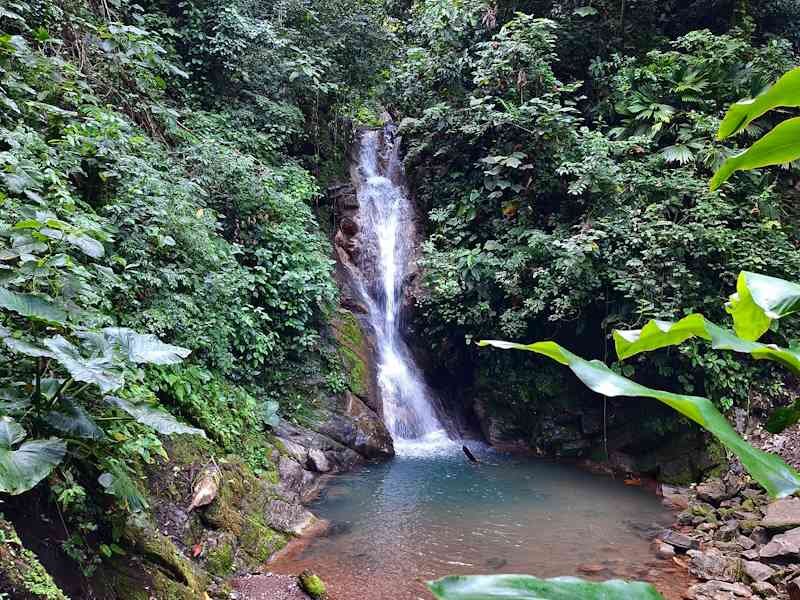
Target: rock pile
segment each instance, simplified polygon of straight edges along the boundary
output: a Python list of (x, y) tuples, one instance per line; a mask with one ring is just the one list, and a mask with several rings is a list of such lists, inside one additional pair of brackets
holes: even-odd
[(800, 600), (800, 498), (790, 498), (773, 501), (759, 488), (745, 478), (729, 474), (723, 479), (712, 479), (682, 493), (674, 488), (666, 488), (664, 496), (674, 505), (685, 505), (674, 526), (660, 534), (653, 545), (659, 558), (672, 558), (686, 565), (690, 573), (702, 581), (688, 589), (686, 598), (692, 600), (756, 600), (760, 598), (775, 600)]

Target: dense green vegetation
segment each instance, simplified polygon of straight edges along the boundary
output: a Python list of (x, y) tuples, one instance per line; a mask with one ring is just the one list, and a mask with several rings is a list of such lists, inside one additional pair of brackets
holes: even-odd
[[(748, 145), (782, 117), (766, 115), (726, 144), (714, 140), (726, 107), (759, 91), (798, 63), (794, 41), (768, 16), (782, 10), (787, 21), (798, 18), (792, 10), (774, 3), (729, 3), (727, 13), (700, 1), (684, 12), (644, 3), (622, 15), (616, 2), (579, 7), (566, 3), (513, 3), (498, 11), (485, 2), (427, 2), (416, 3), (405, 34), (410, 47), (394, 71), (389, 90), (408, 144), (407, 165), (430, 223), (423, 260), (428, 294), (422, 297), (418, 323), (426, 338), (452, 351), (439, 353), (455, 373), (470, 363), (490, 379), (523, 378), (517, 361), (494, 357), (482, 365), (464, 342), (479, 337), (556, 338), (594, 357), (607, 357), (611, 327), (635, 327), (652, 318), (672, 319), (696, 310), (718, 320), (723, 315), (719, 301), (733, 285), (740, 269), (793, 278), (800, 265), (795, 213), (794, 168), (738, 175), (716, 192), (709, 191), (708, 179), (737, 147)], [(706, 394), (725, 409), (746, 401), (754, 382), (767, 377), (769, 368), (719, 356), (696, 344), (648, 363), (632, 362), (623, 368), (654, 380), (678, 379), (683, 392)], [(555, 394), (542, 369), (532, 373), (527, 386), (545, 400)], [(782, 385), (776, 382), (767, 394), (780, 398)], [(517, 412), (524, 415), (532, 407), (517, 400)], [(651, 20), (658, 14), (671, 15), (659, 25)]]
[[(326, 340), (338, 303), (323, 189), (346, 175), (348, 147), (355, 125), (379, 125), (385, 109), (399, 122), (410, 181), (425, 226), (414, 333), (434, 348), (428, 364), (505, 410), (530, 420), (535, 404), (564, 395), (565, 378), (543, 360), (531, 370), (519, 355), (479, 352), (471, 342), (480, 338), (555, 339), (584, 356), (608, 358), (614, 328), (655, 332), (649, 322), (703, 313), (705, 327), (725, 317), (721, 303), (743, 270), (794, 280), (800, 270), (796, 164), (756, 171), (746, 169), (797, 159), (780, 141), (794, 136), (798, 55), (800, 7), (790, 0), (493, 1), (487, 0), (88, 0), (6, 0), (0, 14), (0, 491), (18, 496), (36, 486), (72, 531), (63, 549), (89, 574), (101, 560), (124, 552), (103, 528), (110, 515), (145, 509), (140, 466), (165, 457), (165, 436), (184, 432), (207, 437), (216, 454), (238, 455), (257, 474), (275, 477), (267, 442), (277, 414), (301, 424), (312, 419), (317, 406), (307, 381), (340, 393), (346, 379)], [(613, 365), (615, 371), (661, 389), (708, 397), (722, 411), (749, 402), (753, 390), (783, 405), (793, 386), (768, 362), (716, 351), (703, 342), (714, 335), (700, 328), (679, 349)], [(735, 105), (730, 122), (722, 121), (727, 107), (788, 74), (765, 101)], [(785, 344), (800, 333), (790, 321), (758, 332), (769, 340)], [(782, 356), (791, 363), (794, 350), (757, 349)]]

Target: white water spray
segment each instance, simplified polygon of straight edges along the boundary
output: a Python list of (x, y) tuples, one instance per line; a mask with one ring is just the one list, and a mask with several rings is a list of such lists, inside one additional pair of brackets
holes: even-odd
[(378, 353), (378, 381), (382, 397), (385, 422), (394, 440), (397, 454), (423, 453), (449, 441), (442, 425), (436, 415), (431, 394), (401, 334), (403, 298), (409, 263), (413, 260), (413, 246), (415, 239), (413, 212), (410, 201), (401, 185), (390, 179), (402, 171), (390, 130), (364, 132), (362, 136), (358, 166), (361, 180), (358, 191), (362, 253), (360, 265), (363, 276), (357, 280), (368, 309), (368, 319), (375, 333)]

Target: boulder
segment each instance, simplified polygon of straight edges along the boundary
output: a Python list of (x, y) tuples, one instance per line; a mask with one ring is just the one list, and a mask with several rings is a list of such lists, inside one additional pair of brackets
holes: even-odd
[(778, 597), (778, 592), (775, 586), (771, 584), (764, 581), (759, 582), (754, 582), (751, 586), (754, 592), (763, 598), (771, 599)]
[(761, 558), (793, 557), (797, 558), (800, 551), (800, 527), (799, 527), (782, 534), (777, 535), (767, 544), (761, 548), (759, 554)]
[(325, 473), (330, 472), (332, 468), (324, 452), (318, 449), (310, 449), (308, 452), (308, 458), (307, 465), (310, 469), (319, 473)]
[(702, 580), (709, 580), (729, 582), (733, 582), (736, 578), (738, 570), (738, 562), (725, 556), (721, 551), (715, 548), (710, 548), (704, 551), (690, 550), (686, 553), (690, 556), (689, 572)]
[(760, 524), (765, 528), (771, 530), (786, 530), (800, 527), (800, 498), (791, 497), (778, 500), (769, 504), (766, 510), (766, 515)]
[(675, 548), (669, 544), (656, 540), (654, 543), (654, 549), (656, 556), (660, 559), (666, 560), (670, 559), (675, 556)]
[(723, 501), (732, 497), (735, 493), (730, 493), (727, 487), (723, 481), (719, 479), (710, 479), (696, 486), (696, 494), (699, 499), (717, 506)]
[(699, 542), (684, 534), (668, 529), (659, 534), (658, 538), (663, 542), (672, 546), (676, 549), (682, 551), (697, 549), (699, 548)]
[(771, 578), (777, 572), (773, 568), (760, 562), (752, 561), (742, 561), (742, 570), (752, 581), (759, 582), (765, 581)]

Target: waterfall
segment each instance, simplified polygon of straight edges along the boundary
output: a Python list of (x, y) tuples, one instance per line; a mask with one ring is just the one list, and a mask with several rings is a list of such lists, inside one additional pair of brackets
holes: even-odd
[(372, 130), (362, 133), (358, 163), (358, 192), (361, 250), (357, 283), (368, 311), (367, 317), (375, 335), (377, 350), (377, 376), (382, 399), (385, 423), (395, 442), (395, 448), (399, 455), (416, 448), (447, 441), (446, 433), (435, 412), (432, 395), (403, 338), (403, 305), (406, 283), (413, 260), (416, 240), (413, 208), (402, 183), (402, 168), (392, 130), (388, 127), (383, 130)]

